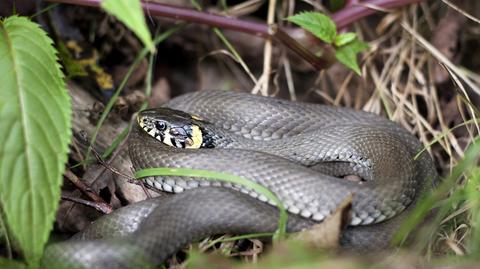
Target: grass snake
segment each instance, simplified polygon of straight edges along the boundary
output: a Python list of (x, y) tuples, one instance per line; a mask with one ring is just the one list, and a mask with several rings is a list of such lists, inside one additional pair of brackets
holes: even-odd
[[(342, 235), (341, 242), (343, 247), (362, 251), (387, 247), (394, 231), (420, 195), (437, 177), (432, 160), (426, 152), (413, 159), (422, 148), (421, 143), (412, 135), (395, 123), (373, 114), (352, 109), (288, 101), (230, 91), (200, 91), (173, 98), (163, 108), (141, 111), (129, 138), (129, 150), (134, 169), (157, 167), (184, 167), (224, 172), (250, 179), (270, 189), (282, 202), (289, 212), (288, 231), (299, 231), (323, 220), (330, 215), (346, 197), (353, 194), (352, 215), (349, 226)], [(233, 184), (207, 181), (196, 178), (170, 177), (152, 177), (144, 180), (149, 187), (179, 194), (147, 200), (122, 208), (98, 220), (68, 241), (47, 246), (43, 261), (44, 268), (154, 268), (189, 242), (214, 234), (229, 233), (233, 234), (271, 232), (277, 228), (278, 210), (264, 197), (251, 190)], [(349, 180), (348, 175), (356, 175), (358, 180)]]

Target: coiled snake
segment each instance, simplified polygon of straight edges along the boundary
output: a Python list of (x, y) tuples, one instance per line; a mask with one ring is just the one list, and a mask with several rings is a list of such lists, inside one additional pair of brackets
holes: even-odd
[[(373, 249), (387, 246), (393, 232), (419, 195), (437, 176), (430, 156), (425, 153), (413, 158), (423, 148), (417, 139), (395, 123), (370, 113), (335, 107), (293, 102), (229, 91), (199, 91), (174, 98), (161, 108), (141, 112), (129, 138), (129, 151), (135, 169), (158, 167), (183, 167), (225, 172), (252, 180), (270, 189), (282, 202), (290, 213), (287, 227), (289, 231), (298, 231), (321, 221), (331, 214), (347, 196), (353, 195), (351, 225), (342, 235), (342, 246), (355, 249)], [(214, 234), (229, 233), (233, 234), (275, 231), (278, 218), (278, 210), (270, 204), (267, 198), (241, 186), (192, 178), (172, 177), (155, 177), (144, 180), (150, 187), (179, 194), (145, 201), (128, 206), (98, 220), (74, 238), (85, 239), (53, 244), (47, 248), (43, 262), (45, 268), (140, 268), (158, 265), (189, 242)], [(342, 177), (355, 174), (360, 180), (349, 180)]]

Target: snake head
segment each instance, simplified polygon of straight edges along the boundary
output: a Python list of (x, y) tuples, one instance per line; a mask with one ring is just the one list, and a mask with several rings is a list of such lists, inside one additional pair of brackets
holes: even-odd
[(203, 135), (202, 129), (200, 125), (205, 122), (197, 116), (193, 116), (185, 112), (167, 108), (158, 108), (141, 111), (137, 117), (137, 121), (140, 127), (148, 134), (166, 145), (178, 148), (190, 148), (194, 149), (204, 146)]

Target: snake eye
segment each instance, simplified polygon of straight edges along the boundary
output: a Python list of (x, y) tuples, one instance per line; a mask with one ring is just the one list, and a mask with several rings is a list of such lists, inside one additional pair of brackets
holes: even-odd
[(165, 130), (167, 126), (165, 122), (161, 121), (157, 121), (155, 124), (156, 129), (160, 131), (164, 131)]

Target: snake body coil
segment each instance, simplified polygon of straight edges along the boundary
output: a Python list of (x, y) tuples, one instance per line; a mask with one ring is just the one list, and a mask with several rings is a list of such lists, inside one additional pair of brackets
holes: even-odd
[[(348, 196), (353, 195), (351, 226), (342, 234), (342, 246), (356, 249), (373, 249), (387, 246), (394, 230), (422, 191), (429, 186), (426, 182), (437, 177), (431, 158), (425, 152), (414, 160), (414, 156), (422, 149), (417, 139), (395, 123), (369, 113), (343, 108), (292, 102), (242, 93), (222, 91), (200, 91), (172, 99), (166, 106), (186, 113), (166, 109), (148, 110), (140, 113), (137, 126), (133, 129), (129, 139), (130, 155), (135, 169), (158, 167), (184, 167), (224, 172), (252, 180), (270, 189), (282, 202), (290, 213), (288, 231), (298, 231), (326, 219)], [(213, 183), (195, 178), (167, 177), (153, 177), (145, 180), (151, 187), (180, 194), (169, 197), (149, 200), (126, 207), (100, 219), (76, 237), (90, 240), (61, 243), (48, 247), (43, 262), (52, 268), (133, 268), (158, 265), (187, 243), (212, 234), (270, 232), (276, 229), (278, 213), (265, 197), (243, 187), (225, 183)], [(362, 181), (353, 181), (342, 178), (352, 174), (358, 176)]]

